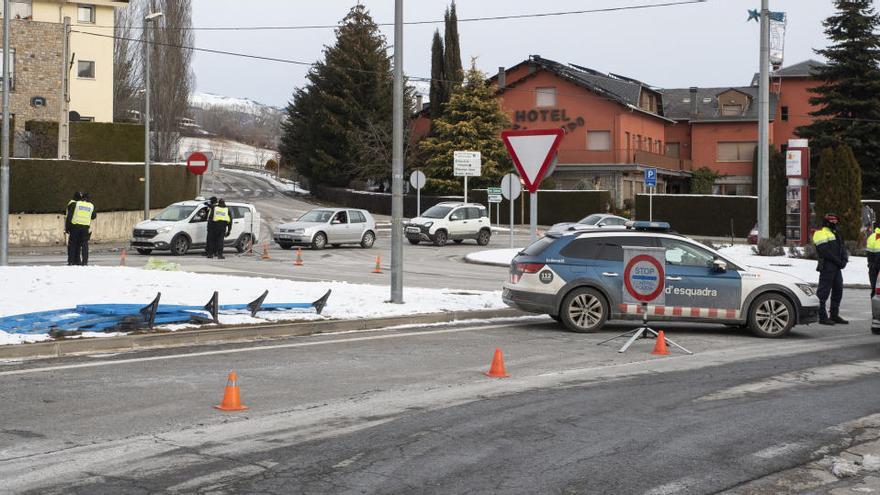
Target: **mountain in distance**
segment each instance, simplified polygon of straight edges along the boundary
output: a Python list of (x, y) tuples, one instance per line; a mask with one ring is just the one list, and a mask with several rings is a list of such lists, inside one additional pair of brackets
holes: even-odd
[(194, 128), (199, 130), (191, 135), (213, 135), (259, 147), (274, 149), (277, 145), (281, 134), (280, 126), (284, 116), (284, 111), (277, 107), (260, 103), (248, 98), (237, 98), (201, 92), (197, 92), (190, 95), (190, 113), (195, 124)]

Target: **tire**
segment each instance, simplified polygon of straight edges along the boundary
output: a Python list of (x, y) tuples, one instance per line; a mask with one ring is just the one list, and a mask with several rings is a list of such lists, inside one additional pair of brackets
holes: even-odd
[(363, 235), (360, 244), (361, 248), (367, 249), (371, 248), (374, 244), (375, 240), (375, 235), (373, 232), (368, 230)]
[(479, 233), (476, 239), (477, 244), (481, 246), (485, 246), (489, 244), (491, 237), (491, 231), (484, 229), (479, 232)]
[(748, 318), (748, 326), (754, 335), (765, 338), (779, 338), (788, 333), (795, 324), (796, 316), (793, 304), (783, 295), (776, 293), (768, 293), (760, 296), (754, 300), (749, 309)]
[(334, 248), (338, 248), (342, 245), (338, 243), (333, 243), (330, 245)]
[(463, 239), (455, 239), (452, 241), (456, 244), (461, 244), (463, 241)]
[(136, 248), (136, 250), (139, 254), (143, 255), (147, 255), (151, 254), (153, 250), (152, 249), (142, 248)]
[(248, 243), (250, 238), (250, 234), (243, 234), (238, 240), (234, 246), (234, 247), (239, 254), (243, 253), (247, 248)]
[(190, 241), (186, 236), (182, 234), (177, 234), (172, 240), (170, 244), (170, 250), (172, 255), (177, 256), (184, 256), (189, 249), (190, 245)]
[(413, 245), (418, 245), (420, 242), (420, 240), (418, 239), (408, 239), (409, 243)]
[(325, 248), (327, 244), (327, 239), (326, 235), (322, 232), (317, 232), (314, 237), (311, 244), (313, 249), (321, 250)]
[(559, 314), (561, 321), (569, 330), (579, 333), (591, 333), (598, 332), (607, 321), (610, 308), (603, 295), (594, 289), (590, 288), (577, 288), (568, 293), (563, 300)]
[(448, 233), (444, 230), (439, 230), (435, 233), (433, 241), (434, 245), (440, 247), (444, 246), (447, 242), (448, 238)]
[(286, 250), (290, 250), (292, 248), (292, 244), (286, 243), (279, 243), (279, 247), (282, 249)]

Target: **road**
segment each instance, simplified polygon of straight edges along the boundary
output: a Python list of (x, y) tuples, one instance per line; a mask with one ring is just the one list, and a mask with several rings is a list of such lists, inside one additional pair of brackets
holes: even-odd
[[(269, 342), (13, 363), (0, 367), (0, 388), (4, 393), (0, 449), (0, 476), (11, 493), (149, 493), (153, 492), (282, 493), (714, 493), (814, 459), (817, 449), (837, 445), (853, 432), (839, 426), (874, 413), (880, 377), (880, 338), (868, 333), (867, 305), (861, 292), (847, 291), (845, 313), (855, 319), (849, 327), (802, 327), (786, 340), (761, 340), (740, 331), (713, 326), (663, 325), (669, 334), (696, 354), (651, 357), (649, 341), (638, 342), (628, 354), (617, 354), (615, 345), (597, 346), (598, 341), (630, 328), (620, 323), (597, 335), (572, 334), (544, 318), (463, 326), (413, 328), (295, 338)], [(238, 371), (246, 412), (224, 414), (209, 407), (219, 402), (227, 370)], [(491, 379), (483, 376), (495, 347), (504, 349), (509, 379)]]

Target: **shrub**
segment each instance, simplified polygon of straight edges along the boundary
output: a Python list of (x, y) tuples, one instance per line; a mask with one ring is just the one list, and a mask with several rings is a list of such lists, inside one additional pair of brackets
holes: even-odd
[(778, 235), (773, 238), (759, 239), (758, 244), (752, 247), (752, 252), (760, 256), (785, 256), (784, 239), (782, 235)]

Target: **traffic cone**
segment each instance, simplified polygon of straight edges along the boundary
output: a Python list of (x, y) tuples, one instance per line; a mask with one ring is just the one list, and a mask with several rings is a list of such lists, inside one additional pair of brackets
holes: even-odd
[(490, 370), (484, 374), (489, 377), (498, 378), (506, 378), (510, 376), (506, 372), (504, 363), (502, 350), (500, 348), (496, 348), (490, 368)]
[(655, 347), (650, 354), (657, 355), (668, 355), (670, 354), (667, 347), (665, 336), (665, 332), (662, 330), (660, 330), (656, 339)]
[(301, 248), (297, 248), (296, 257), (294, 264), (296, 266), (303, 266), (303, 262), (301, 254)]
[(382, 272), (380, 264), (381, 260), (381, 256), (377, 256), (375, 265), (374, 270), (371, 272), (381, 274)]
[(237, 383), (237, 374), (233, 371), (228, 374), (227, 384), (225, 388), (222, 404), (213, 406), (216, 409), (224, 411), (239, 411), (248, 409), (248, 407), (241, 404), (239, 387)]
[(271, 259), (269, 255), (268, 248), (268, 242), (264, 242), (263, 247), (263, 252), (261, 256), (261, 260), (267, 260)]
[(122, 248), (120, 256), (120, 266), (126, 266), (126, 262), (127, 254), (125, 248)]

